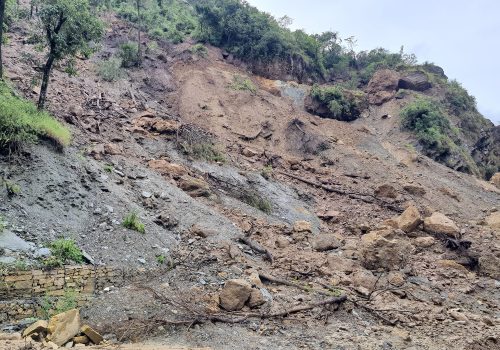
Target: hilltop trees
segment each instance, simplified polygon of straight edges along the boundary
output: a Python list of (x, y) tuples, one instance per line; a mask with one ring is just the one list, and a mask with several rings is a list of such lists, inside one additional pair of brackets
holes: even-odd
[(45, 42), (49, 49), (46, 62), (43, 68), (43, 74), (39, 100), (38, 103), (38, 108), (43, 110), (46, 100), (46, 95), (51, 71), (55, 62), (68, 57), (74, 56), (79, 52), (88, 50), (92, 42), (99, 40), (103, 33), (103, 28), (102, 23), (93, 16), (90, 12), (88, 0), (46, 0), (40, 5), (39, 14), (40, 18), (45, 34)]

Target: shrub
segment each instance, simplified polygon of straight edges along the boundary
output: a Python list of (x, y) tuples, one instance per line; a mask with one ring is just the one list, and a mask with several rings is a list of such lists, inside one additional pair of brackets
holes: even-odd
[(139, 65), (139, 61), (138, 44), (135, 42), (128, 42), (121, 45), (120, 44), (119, 55), (119, 56), (121, 60), (121, 66), (125, 68), (128, 68)]
[(160, 264), (164, 264), (166, 260), (166, 257), (163, 255), (158, 255), (156, 258), (156, 259), (159, 265)]
[(206, 47), (202, 44), (198, 43), (198, 44), (193, 45), (190, 50), (191, 52), (192, 53), (200, 57), (207, 57), (208, 53), (208, 51)]
[(141, 222), (139, 217), (136, 212), (130, 212), (125, 218), (122, 225), (126, 228), (136, 231), (140, 233), (145, 234), (145, 227), (143, 223)]
[(466, 89), (462, 87), (462, 85), (455, 80), (453, 80), (447, 84), (446, 89), (445, 98), (446, 102), (450, 108), (454, 113), (459, 114), (466, 111), (477, 111), (476, 102), (474, 97), (470, 95)]
[(234, 90), (244, 91), (248, 91), (254, 94), (257, 92), (257, 89), (253, 83), (250, 79), (239, 75), (235, 75), (232, 82), (229, 87)]
[(327, 113), (323, 113), (322, 116), (339, 120), (350, 121), (357, 119), (361, 113), (363, 96), (361, 92), (353, 91), (345, 89), (339, 86), (324, 86), (314, 85), (310, 93), (311, 97), (327, 109)]
[(20, 186), (10, 181), (6, 180), (2, 180), (7, 192), (8, 196), (11, 197), (20, 193), (21, 189)]
[(271, 202), (266, 199), (262, 197), (258, 194), (254, 192), (250, 192), (252, 193), (245, 193), (242, 197), (243, 202), (267, 214), (270, 214), (272, 211), (272, 207)]
[(124, 73), (121, 67), (123, 62), (117, 58), (112, 58), (107, 61), (103, 61), (99, 63), (97, 67), (97, 71), (99, 75), (102, 79), (106, 81), (111, 82), (121, 79), (123, 77)]
[(425, 153), (439, 159), (443, 159), (451, 153), (453, 148), (457, 147), (450, 137), (453, 132), (449, 122), (441, 108), (436, 102), (426, 99), (418, 99), (409, 104), (401, 110), (402, 123), (402, 127), (407, 130), (414, 132), (418, 139), (419, 143), (423, 146)]
[(3, 217), (1, 215), (0, 217), (0, 232), (1, 234), (6, 227), (6, 224)]
[(2, 149), (11, 151), (26, 143), (34, 143), (40, 138), (46, 138), (53, 141), (60, 147), (64, 147), (70, 145), (71, 136), (69, 130), (47, 113), (38, 111), (34, 104), (15, 95), (11, 88), (5, 82), (0, 82), (0, 150)]
[(70, 262), (79, 263), (83, 263), (83, 255), (81, 250), (79, 249), (74, 240), (70, 239), (59, 239), (47, 245), (51, 251), (52, 255), (48, 258), (43, 261), (44, 265), (49, 268), (58, 267), (62, 266)]
[(65, 290), (63, 296), (59, 298), (50, 297), (48, 294), (45, 295), (41, 303), (41, 315), (43, 319), (48, 319), (53, 316), (67, 311), (78, 307), (77, 297), (77, 293), (72, 290)]

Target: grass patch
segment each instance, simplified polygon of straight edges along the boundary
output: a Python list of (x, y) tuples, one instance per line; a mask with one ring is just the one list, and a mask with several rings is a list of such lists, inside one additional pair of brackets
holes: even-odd
[(40, 138), (46, 138), (53, 141), (60, 147), (65, 147), (69, 145), (71, 140), (71, 136), (69, 130), (53, 117), (46, 112), (38, 111), (35, 105), (31, 102), (16, 96), (11, 88), (4, 82), (0, 82), (0, 149), (14, 150), (23, 144), (36, 142)]
[(206, 47), (202, 44), (199, 43), (194, 45), (190, 48), (191, 53), (200, 57), (204, 58), (208, 56), (208, 51)]
[(215, 145), (209, 142), (195, 143), (191, 144), (184, 141), (181, 145), (182, 149), (186, 155), (190, 156), (195, 159), (200, 160), (205, 160), (211, 162), (219, 162), (224, 163), (226, 160), (223, 154), (219, 151)]
[(260, 196), (259, 194), (255, 193), (246, 193), (242, 198), (243, 202), (267, 214), (270, 214), (272, 211), (272, 206), (270, 201)]
[(51, 251), (52, 255), (43, 261), (44, 266), (48, 268), (54, 268), (63, 266), (71, 262), (77, 263), (79, 264), (83, 262), (83, 256), (82, 252), (73, 239), (59, 239), (47, 245)]
[(167, 258), (163, 255), (160, 255), (156, 257), (156, 259), (158, 263), (159, 265), (160, 263), (160, 265), (165, 263), (166, 259)]
[(239, 91), (248, 91), (253, 94), (257, 93), (257, 89), (256, 87), (250, 79), (239, 75), (235, 75), (232, 82), (229, 86), (231, 89)]
[(144, 234), (145, 234), (145, 225), (141, 222), (139, 217), (136, 212), (130, 212), (125, 218), (122, 224), (124, 227), (138, 232)]
[(104, 80), (108, 82), (112, 82), (120, 79), (124, 77), (124, 72), (122, 68), (122, 61), (117, 58), (112, 58), (106, 61), (99, 62), (97, 66), (97, 72), (100, 77)]
[(48, 295), (45, 295), (41, 303), (41, 315), (43, 319), (48, 319), (53, 316), (70, 310), (78, 307), (78, 303), (77, 298), (77, 293), (72, 290), (66, 290), (63, 296), (58, 298), (52, 298)]

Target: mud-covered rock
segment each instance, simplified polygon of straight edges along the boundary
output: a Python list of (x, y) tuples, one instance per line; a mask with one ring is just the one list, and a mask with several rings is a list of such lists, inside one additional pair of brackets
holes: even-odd
[(389, 184), (382, 184), (375, 190), (375, 194), (377, 197), (395, 199), (398, 197), (398, 192), (395, 188), (395, 187)]
[(398, 228), (405, 232), (409, 233), (413, 231), (422, 223), (422, 219), (419, 211), (414, 205), (410, 205), (397, 219)]
[(236, 279), (227, 281), (223, 289), (219, 295), (220, 302), (220, 306), (224, 309), (228, 311), (236, 311), (241, 310), (250, 297), (252, 292), (252, 287), (250, 283), (242, 279)]
[(424, 230), (428, 232), (433, 233), (442, 234), (454, 237), (459, 234), (460, 230), (453, 220), (452, 220), (443, 214), (438, 212), (434, 212), (431, 216), (424, 219)]
[(400, 230), (386, 229), (375, 231), (373, 231), (363, 236), (361, 240), (360, 252), (362, 265), (369, 269), (381, 269), (392, 270), (402, 268), (406, 263), (407, 259), (414, 250), (414, 248), (408, 238)]
[(178, 186), (192, 197), (206, 197), (210, 195), (210, 187), (208, 183), (203, 180), (192, 177), (188, 175), (184, 175), (186, 176), (181, 177), (178, 182)]
[(148, 162), (148, 166), (153, 169), (158, 171), (160, 174), (174, 177), (178, 177), (187, 174), (187, 170), (181, 165), (173, 163), (171, 163), (164, 159), (153, 159)]

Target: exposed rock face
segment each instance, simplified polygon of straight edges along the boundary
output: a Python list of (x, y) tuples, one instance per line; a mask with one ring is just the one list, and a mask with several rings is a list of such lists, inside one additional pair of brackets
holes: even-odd
[(79, 310), (73, 309), (68, 311), (54, 316), (49, 320), (47, 330), (48, 328), (49, 336), (46, 338), (59, 346), (63, 345), (69, 341), (80, 332), (80, 317)]
[(454, 222), (443, 214), (438, 212), (434, 212), (430, 217), (425, 218), (424, 223), (424, 230), (431, 233), (444, 234), (450, 236), (455, 237), (460, 231), (458, 227)]
[(447, 79), (447, 76), (446, 76), (443, 68), (434, 64), (430, 63), (428, 63), (421, 66), (426, 71), (433, 74), (437, 75), (443, 78)]
[(234, 311), (241, 310), (250, 297), (252, 292), (252, 287), (250, 283), (244, 280), (240, 279), (235, 279), (227, 281), (224, 287), (219, 296), (220, 300), (220, 306), (224, 309), (228, 311)]
[(403, 235), (401, 231), (389, 229), (384, 229), (377, 231), (373, 231), (363, 236), (361, 240), (361, 261), (364, 267), (371, 269), (377, 269), (382, 268), (388, 270), (398, 269), (404, 266), (407, 256), (413, 252), (414, 248), (408, 239)]
[(419, 210), (415, 206), (411, 205), (397, 218), (398, 228), (408, 233), (414, 231), (422, 222), (421, 216)]
[(398, 88), (399, 79), (399, 75), (397, 72), (387, 69), (377, 70), (373, 76), (368, 85), (368, 102), (371, 104), (380, 105), (388, 101), (394, 97)]
[(424, 91), (430, 89), (432, 85), (429, 80), (427, 75), (425, 73), (416, 71), (408, 74), (402, 77), (399, 81), (398, 88), (405, 89), (417, 91)]

